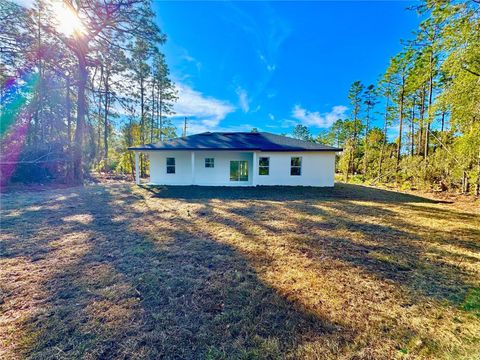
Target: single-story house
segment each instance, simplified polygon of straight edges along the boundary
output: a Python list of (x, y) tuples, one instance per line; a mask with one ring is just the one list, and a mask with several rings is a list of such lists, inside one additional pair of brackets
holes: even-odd
[(140, 185), (139, 166), (139, 153), (148, 154), (150, 162), (150, 184), (161, 185), (244, 186), (271, 185), (325, 186), (330, 187), (334, 185), (335, 153), (343, 150), (342, 149), (264, 132), (207, 132), (163, 141), (157, 143), (135, 146), (128, 149), (135, 152), (135, 165), (136, 183)]

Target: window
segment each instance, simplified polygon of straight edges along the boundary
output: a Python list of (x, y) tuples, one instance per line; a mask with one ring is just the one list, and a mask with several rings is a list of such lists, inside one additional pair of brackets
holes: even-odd
[(214, 158), (205, 158), (205, 168), (214, 168)]
[(269, 157), (259, 157), (259, 175), (269, 175)]
[(301, 174), (301, 168), (302, 158), (300, 157), (291, 157), (291, 169), (290, 174), (293, 176), (300, 176)]
[(230, 161), (230, 181), (248, 181), (248, 162), (246, 161)]
[(166, 160), (166, 170), (167, 174), (175, 174), (175, 158), (167, 157)]

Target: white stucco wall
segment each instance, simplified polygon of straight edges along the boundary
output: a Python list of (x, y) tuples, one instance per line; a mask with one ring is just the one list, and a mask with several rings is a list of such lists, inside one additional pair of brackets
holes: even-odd
[[(199, 151), (195, 152), (195, 164), (194, 179), (192, 179), (191, 155), (191, 151), (153, 151), (148, 153), (150, 161), (150, 181), (152, 184), (167, 185), (202, 185), (207, 186), (211, 185), (234, 186), (252, 186), (253, 162), (253, 156), (252, 152), (212, 151)], [(249, 181), (230, 181), (230, 162), (236, 160), (244, 160), (248, 161), (248, 165)], [(166, 169), (166, 157), (174, 157), (176, 165), (176, 174), (167, 174)], [(205, 158), (214, 158), (214, 168), (205, 168)]]
[[(194, 177), (192, 177), (191, 156), (191, 151), (152, 151), (148, 153), (150, 160), (150, 183), (164, 185), (206, 185), (236, 186), (269, 185), (334, 186), (335, 152), (256, 152), (255, 156), (252, 152), (216, 151), (195, 151)], [(230, 160), (248, 160), (249, 178), (248, 182), (230, 181)], [(290, 176), (290, 163), (292, 155), (302, 157), (302, 172), (300, 176)], [(270, 164), (269, 175), (259, 175), (258, 168), (259, 157), (270, 157)], [(175, 157), (176, 169), (175, 174), (166, 174), (166, 157)], [(205, 158), (215, 158), (215, 168), (205, 168)]]
[[(242, 152), (220, 151), (215, 152), (205, 151), (195, 152), (195, 185), (230, 185), (235, 186), (252, 185), (253, 163), (253, 156), (252, 152)], [(234, 161), (239, 160), (248, 161), (248, 173), (249, 181), (245, 182), (241, 181), (230, 181), (230, 161)], [(205, 158), (214, 158), (214, 168), (205, 168)]]
[[(169, 152), (165, 151), (157, 151), (153, 152), (148, 152), (150, 163), (150, 182), (155, 184), (166, 185), (191, 185), (191, 153), (188, 151), (173, 151)], [(175, 158), (176, 170), (175, 174), (166, 174), (166, 158), (171, 157)]]
[[(257, 159), (260, 157), (270, 157), (270, 164), (269, 175), (259, 175), (257, 170), (256, 181), (256, 185), (290, 185), (313, 186), (334, 186), (335, 156), (335, 152), (296, 152), (292, 153), (286, 152), (257, 152)], [(300, 176), (294, 176), (290, 175), (290, 171), (291, 157), (302, 157), (302, 167)]]

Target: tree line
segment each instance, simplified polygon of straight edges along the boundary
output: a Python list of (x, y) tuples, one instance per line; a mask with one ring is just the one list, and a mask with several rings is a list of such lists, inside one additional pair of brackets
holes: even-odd
[[(155, 23), (150, 0), (66, 1), (57, 3), (46, 0), (36, 0), (31, 8), (22, 7), (8, 0), (0, 0), (0, 76), (1, 158), (2, 181), (45, 181), (52, 180), (80, 183), (91, 169), (132, 173), (134, 160), (127, 148), (134, 144), (157, 141), (163, 138), (175, 136), (175, 128), (169, 119), (177, 95), (161, 46), (166, 42), (166, 36)], [(146, 160), (142, 157), (141, 171), (146, 172)]]
[[(460, 190), (464, 193), (472, 192), (479, 196), (480, 188), (480, 1), (469, 2), (428, 0), (413, 8), (424, 17), (412, 40), (402, 42), (403, 50), (392, 58), (389, 66), (376, 84), (366, 86), (360, 81), (356, 81), (351, 85), (348, 95), (350, 102), (349, 118), (337, 120), (329, 130), (322, 131), (315, 139), (304, 125), (298, 125), (294, 130), (295, 137), (344, 148), (338, 162), (338, 168), (346, 181), (353, 180), (371, 183), (395, 183), (404, 187), (431, 188), (442, 190)], [(384, 126), (372, 126), (374, 119)]]

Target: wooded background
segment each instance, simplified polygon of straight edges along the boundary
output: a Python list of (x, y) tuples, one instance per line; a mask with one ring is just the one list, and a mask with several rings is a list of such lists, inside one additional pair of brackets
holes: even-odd
[[(97, 170), (132, 174), (133, 155), (126, 150), (130, 145), (153, 142), (176, 136), (175, 129), (170, 120), (177, 95), (161, 47), (167, 37), (155, 24), (150, 2), (146, 0), (82, 1), (66, 1), (65, 6), (82, 21), (82, 28), (70, 35), (60, 32), (50, 1), (38, 0), (30, 10), (6, 0), (0, 0), (1, 170), (2, 185), (11, 182), (43, 182), (52, 181), (82, 183), (85, 174)], [(338, 168), (345, 180), (372, 183), (390, 183), (407, 188), (430, 188), (480, 194), (480, 1), (466, 1), (428, 0), (410, 10), (419, 12), (423, 19), (412, 39), (403, 41), (403, 50), (393, 58), (377, 84), (365, 85), (360, 81), (353, 82), (349, 91), (350, 113), (348, 118), (336, 121), (331, 128), (314, 137), (306, 126), (297, 125), (292, 135), (302, 139), (343, 147), (343, 154), (339, 157)], [(142, 176), (147, 174), (147, 159), (141, 157)], [(371, 126), (379, 119), (384, 123), (382, 127)]]
[[(294, 136), (303, 139), (341, 147), (345, 149), (338, 163), (338, 170), (343, 174), (345, 181), (351, 180), (370, 183), (392, 183), (404, 188), (432, 188), (438, 190), (452, 190), (479, 195), (480, 185), (480, 1), (425, 1), (409, 10), (418, 12), (424, 17), (412, 40), (402, 41), (403, 50), (391, 59), (389, 66), (376, 84), (365, 86), (360, 80), (352, 83), (348, 96), (350, 103), (350, 117), (336, 121), (331, 128), (314, 138), (307, 127), (298, 124), (294, 131)], [(372, 127), (372, 119), (381, 117), (383, 121), (383, 127)]]
[[(94, 0), (64, 2), (66, 9), (81, 19), (81, 27), (71, 34), (63, 34), (56, 18), (58, 11), (50, 1), (37, 0), (31, 9), (23, 8), (10, 1), (0, 0), (0, 38), (1, 82), (2, 181), (44, 182), (51, 180), (82, 183), (84, 174), (92, 170), (115, 171), (125, 173), (132, 173), (133, 159), (127, 148), (134, 144), (158, 141), (163, 138), (175, 136), (175, 129), (167, 116), (172, 114), (172, 106), (177, 97), (164, 56), (160, 49), (166, 38), (156, 24), (149, 0), (127, 0), (99, 2)], [(142, 156), (142, 173), (146, 172), (146, 162)]]

